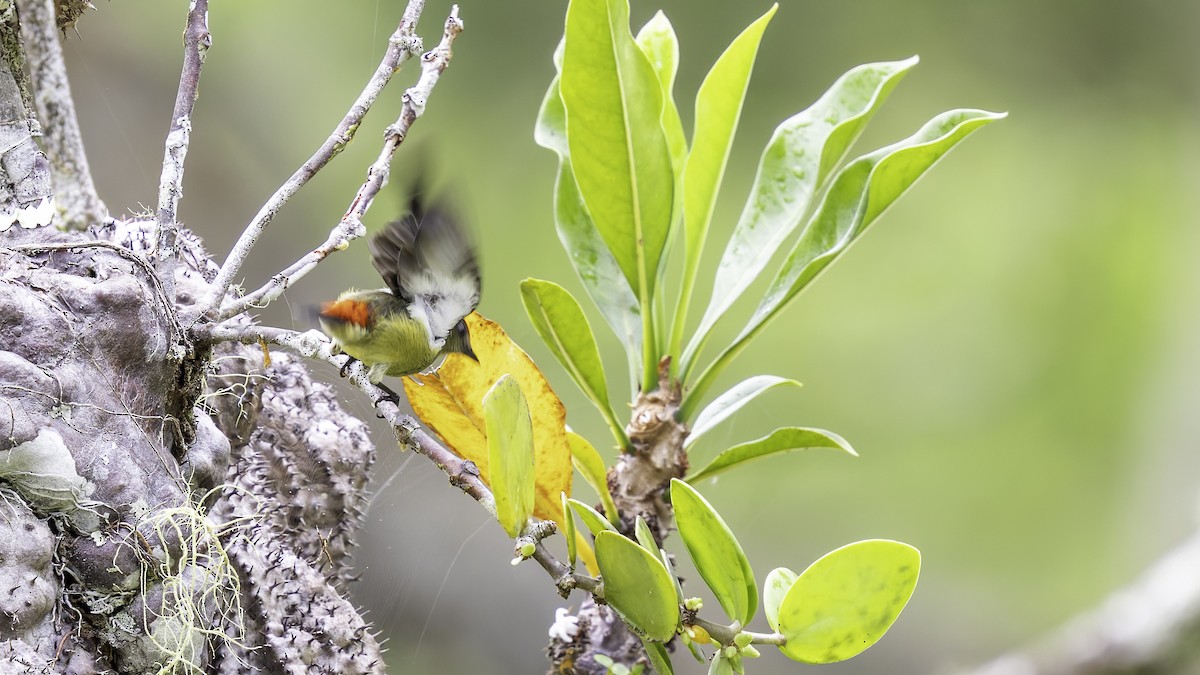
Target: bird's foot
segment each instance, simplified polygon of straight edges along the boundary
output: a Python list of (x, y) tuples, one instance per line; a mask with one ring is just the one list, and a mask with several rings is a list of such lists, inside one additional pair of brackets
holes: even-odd
[[(376, 408), (381, 403), (385, 401), (391, 402), (395, 405), (399, 405), (400, 401), (400, 397), (399, 394), (384, 384), (379, 383), (375, 385), (385, 394), (374, 401)], [(377, 412), (377, 416), (381, 418), (383, 417), (381, 412)]]
[(339, 368), (339, 373), (341, 377), (346, 378), (349, 367), (354, 363), (360, 360), (356, 358), (347, 354), (347, 358), (343, 365)]

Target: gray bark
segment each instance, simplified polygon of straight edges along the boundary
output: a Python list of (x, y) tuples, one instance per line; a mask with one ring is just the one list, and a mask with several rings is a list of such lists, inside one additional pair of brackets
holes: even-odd
[(190, 344), (172, 316), (207, 295), (214, 270), (194, 236), (182, 235), (176, 305), (167, 305), (149, 264), (138, 262), (154, 239), (152, 223), (109, 223), (84, 234), (61, 234), (49, 228), (8, 230), (0, 241), (0, 329), (0, 416), (8, 431), (0, 438), (1, 528), (21, 535), (0, 537), (0, 608), (10, 619), (0, 622), (0, 652), (11, 655), (0, 672), (200, 672), (382, 672), (378, 643), (344, 594), (349, 580), (346, 558), (362, 510), (362, 491), (375, 454), (363, 424), (342, 411), (329, 387), (313, 382), (300, 362), (277, 353), (266, 366), (261, 348), (225, 344), (211, 353)]

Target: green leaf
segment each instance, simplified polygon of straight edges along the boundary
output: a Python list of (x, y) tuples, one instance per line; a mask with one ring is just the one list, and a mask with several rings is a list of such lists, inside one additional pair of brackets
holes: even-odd
[(779, 124), (763, 153), (749, 198), (719, 263), (709, 304), (684, 354), (685, 370), (689, 372), (716, 322), (759, 275), (782, 244), (801, 222), (814, 195), (819, 194), (832, 171), (905, 73), (917, 63), (917, 57), (906, 60), (862, 65), (847, 72), (811, 107)]
[(571, 570), (574, 571), (577, 559), (577, 533), (575, 519), (568, 503), (569, 498), (565, 492), (560, 492), (560, 496), (562, 505), (562, 515), (563, 535), (566, 541), (568, 553), (568, 565)]
[(692, 149), (687, 158), (683, 182), (685, 242), (685, 259), (683, 283), (672, 335), (672, 354), (678, 355), (691, 298), (712, 215), (734, 138), (749, 81), (763, 32), (778, 8), (776, 3), (761, 17), (744, 30), (729, 46), (712, 67), (701, 85), (696, 98)]
[(832, 663), (853, 657), (877, 642), (891, 626), (910, 598), (916, 586), (921, 561), (919, 552), (909, 545), (889, 540), (867, 540), (847, 545), (823, 556), (802, 573), (785, 596), (778, 610), (778, 630), (788, 640), (780, 649), (788, 658), (807, 663)]
[(674, 183), (668, 146), (660, 120), (663, 103), (661, 85), (650, 63), (628, 29), (628, 0), (572, 0), (567, 10), (564, 57), (560, 86), (565, 109), (572, 167), (579, 190), (597, 228), (640, 300), (645, 313), (669, 227)]
[(654, 671), (660, 675), (674, 675), (673, 666), (668, 651), (663, 643), (650, 641), (643, 639), (642, 643)]
[(690, 483), (712, 477), (742, 463), (766, 457), (771, 455), (812, 448), (832, 448), (842, 450), (853, 456), (858, 456), (846, 440), (832, 432), (819, 429), (796, 427), (785, 427), (777, 429), (765, 437), (734, 446), (719, 454), (707, 465), (689, 475), (685, 480)]
[(751, 567), (740, 545), (721, 517), (695, 489), (678, 479), (671, 479), (671, 498), (679, 532), (698, 571), (728, 616), (746, 625), (752, 619), (757, 608), (757, 588)]
[[(541, 107), (534, 135), (539, 145), (558, 153), (560, 161), (555, 187), (554, 212), (556, 231), (585, 289), (617, 336), (626, 347), (632, 382), (636, 385), (641, 364), (642, 327), (638, 301), (620, 268), (600, 236), (580, 196), (571, 167), (566, 131), (566, 118), (560, 94), (559, 81), (557, 76), (552, 82)], [(562, 42), (555, 57), (556, 70), (561, 70)]]
[(522, 302), (536, 331), (575, 382), (601, 413), (620, 447), (628, 447), (628, 440), (610, 404), (604, 370), (593, 332), (585, 314), (573, 296), (562, 287), (549, 281), (527, 278), (520, 283)]
[(747, 325), (734, 341), (699, 378), (682, 406), (685, 413), (693, 406), (727, 362), (822, 270), (839, 257), (874, 221), (930, 168), (973, 131), (989, 123), (1003, 118), (1006, 114), (975, 110), (955, 110), (938, 115), (911, 137), (849, 162), (835, 177), (816, 212), (798, 239)]
[(683, 199), (682, 183), (683, 169), (688, 150), (680, 116), (673, 97), (673, 87), (677, 71), (679, 55), (679, 44), (672, 25), (660, 9), (643, 27), (634, 39), (647, 57), (660, 83), (663, 103), (661, 121), (670, 156), (674, 183), (671, 223), (672, 229), (679, 218)]
[(780, 386), (789, 386), (802, 387), (800, 382), (790, 379), (768, 375), (761, 375), (748, 378), (719, 396), (698, 414), (689, 435), (684, 442), (684, 447), (689, 448), (694, 442), (751, 401), (772, 388)]
[(573, 498), (569, 498), (567, 503), (575, 512), (594, 536), (604, 531), (615, 531), (615, 529), (603, 515), (590, 506)]
[(614, 524), (619, 523), (619, 516), (607, 484), (607, 471), (600, 455), (588, 441), (577, 433), (568, 430), (567, 437), (574, 467), (578, 470), (585, 480), (597, 493), (608, 515), (608, 520)]
[(677, 604), (683, 605), (685, 598), (678, 576), (675, 571), (669, 555), (664, 549), (660, 548), (658, 551), (660, 559), (674, 583), (677, 599)]
[(763, 599), (764, 613), (769, 624), (774, 631), (779, 632), (779, 624), (778, 620), (779, 608), (785, 596), (799, 576), (788, 568), (781, 567), (773, 570), (768, 574), (764, 582)]
[(507, 374), (500, 377), (484, 397), (483, 402), (489, 457), (491, 488), (495, 499), (497, 518), (510, 537), (518, 537), (533, 510), (535, 492), (532, 425), (528, 405), (515, 378)]
[[(658, 11), (638, 32), (635, 41), (648, 59), (660, 84), (663, 103), (660, 119), (670, 156), (673, 182), (671, 213), (663, 256), (658, 265), (657, 286), (661, 287), (667, 266), (667, 261), (670, 251), (669, 242), (673, 241), (682, 215), (683, 193), (682, 187), (684, 163), (687, 155), (687, 144), (678, 110), (673, 97), (673, 89), (679, 58), (679, 44), (673, 28), (663, 11)], [(660, 293), (652, 296), (654, 331), (657, 340), (664, 340), (669, 336), (665, 328), (668, 324), (664, 314), (664, 305)], [(653, 359), (666, 352), (666, 345), (659, 343), (654, 348)]]
[(674, 198), (674, 177), (669, 149), (660, 119), (663, 103), (660, 83), (651, 64), (628, 30), (628, 0), (572, 0), (567, 11), (564, 54), (560, 88), (565, 109), (572, 168), (579, 191), (597, 229), (637, 296), (642, 315), (641, 387), (645, 392), (655, 387), (658, 354), (653, 311), (658, 270), (669, 232)]
[(665, 642), (674, 635), (679, 621), (679, 610), (672, 581), (658, 557), (633, 541), (616, 532), (606, 531), (597, 534), (595, 552), (603, 580), (604, 599), (638, 635), (647, 639)]
[(642, 516), (638, 515), (635, 520), (635, 536), (640, 544), (653, 554), (661, 551), (648, 525)]

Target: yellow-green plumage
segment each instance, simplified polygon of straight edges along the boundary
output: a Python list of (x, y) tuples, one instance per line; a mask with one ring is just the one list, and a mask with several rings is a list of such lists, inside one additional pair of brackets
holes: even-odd
[[(409, 317), (402, 302), (386, 291), (349, 291), (339, 296), (338, 302), (365, 302), (370, 308), (371, 322), (365, 327), (349, 322), (322, 321), (322, 326), (344, 352), (361, 361), (381, 375), (397, 377), (423, 371), (432, 365), (442, 352), (433, 345), (426, 325)], [(386, 365), (386, 369), (374, 367)]]

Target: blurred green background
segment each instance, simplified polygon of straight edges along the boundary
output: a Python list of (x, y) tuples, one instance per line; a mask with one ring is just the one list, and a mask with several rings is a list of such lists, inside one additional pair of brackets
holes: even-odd
[[(900, 538), (921, 548), (925, 565), (916, 595), (887, 638), (865, 654), (826, 672), (939, 673), (969, 666), (1035, 639), (1127, 582), (1196, 526), (1200, 383), (1200, 237), (1196, 225), (1200, 104), (1200, 3), (1100, 0), (982, 2), (865, 0), (785, 2), (764, 38), (706, 260), (711, 270), (745, 198), (760, 150), (776, 124), (814, 101), (839, 74), (862, 62), (922, 56), (858, 145), (862, 152), (907, 135), (940, 110), (967, 106), (1010, 111), (1010, 118), (983, 130), (951, 155), (733, 364), (723, 383), (766, 372), (800, 379), (804, 389), (774, 393), (694, 451), (702, 457), (786, 423), (830, 428), (852, 441), (862, 458), (815, 452), (764, 462), (700, 486), (740, 537), (760, 578), (775, 565), (800, 569), (829, 549), (866, 537)], [(463, 33), (450, 66), (396, 161), (395, 186), (411, 180), (422, 152), (477, 231), (484, 264), (483, 314), (501, 322), (544, 368), (568, 406), (570, 424), (600, 444), (606, 440), (602, 423), (537, 339), (518, 301), (517, 282), (528, 275), (554, 280), (584, 296), (552, 231), (550, 196), (556, 159), (531, 141), (535, 114), (552, 73), (550, 55), (561, 34), (565, 2), (462, 0)], [(197, 107), (181, 212), (219, 261), (262, 202), (327, 136), (375, 67), (405, 5), (399, 0), (212, 1), (213, 38)], [(455, 491), (425, 459), (395, 453), (387, 431), (379, 430), (372, 502), (355, 563), (364, 572), (354, 596), (386, 640), (392, 672), (533, 673), (546, 669), (541, 652), (558, 599), (539, 567), (507, 565), (512, 546), (478, 506)], [(186, 1), (115, 0), (86, 15), (65, 46), (89, 156), (103, 197), (114, 214), (152, 206), (178, 73)], [(279, 215), (244, 272), (251, 289), (320, 242), (346, 208), (415, 74), (412, 66), (397, 77), (349, 148)], [(725, 44), (769, 6), (768, 2), (633, 1), (635, 27), (663, 7), (681, 36), (682, 58), (676, 96), (689, 130), (694, 89)], [(305, 309), (349, 286), (378, 286), (360, 241), (305, 278), (262, 315), (265, 322), (308, 329)], [(616, 341), (594, 320), (618, 392), (627, 391)], [(436, 42), (449, 3), (430, 1), (420, 26), (428, 46)], [(374, 205), (368, 223), (377, 228), (399, 209), (403, 190), (393, 187)], [(793, 673), (803, 667), (767, 652), (754, 673)], [(346, 389), (347, 409), (373, 421), (365, 399)], [(332, 368), (313, 367), (332, 382)]]

